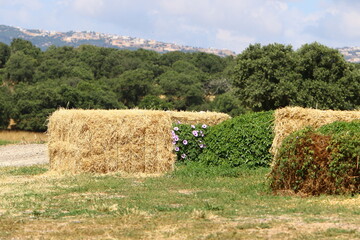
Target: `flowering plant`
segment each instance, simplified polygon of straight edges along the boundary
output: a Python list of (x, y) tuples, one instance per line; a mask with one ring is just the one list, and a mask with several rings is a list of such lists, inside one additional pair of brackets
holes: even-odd
[(206, 124), (188, 125), (187, 124), (175, 123), (171, 132), (174, 146), (174, 150), (177, 156), (177, 161), (196, 161), (198, 156), (203, 150), (206, 146), (204, 139), (206, 133), (209, 128)]

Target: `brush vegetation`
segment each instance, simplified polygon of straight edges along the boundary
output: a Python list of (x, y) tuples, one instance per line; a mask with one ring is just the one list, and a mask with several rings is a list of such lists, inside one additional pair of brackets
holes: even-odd
[(266, 167), (270, 165), (272, 158), (272, 156), (269, 151), (274, 135), (273, 131), (274, 115), (274, 111), (270, 111), (266, 112), (252, 113), (245, 114), (223, 122), (209, 129), (208, 133), (204, 139), (206, 146), (203, 152), (199, 155), (198, 160), (209, 165), (227, 165), (231, 167)]
[(293, 133), (284, 140), (277, 156), (270, 176), (272, 189), (276, 191), (281, 190), (292, 190), (296, 193), (315, 195), (324, 194), (329, 194), (360, 193), (360, 171), (359, 167), (360, 147), (360, 120), (348, 122), (335, 122), (323, 126), (316, 130), (310, 126), (304, 129)]

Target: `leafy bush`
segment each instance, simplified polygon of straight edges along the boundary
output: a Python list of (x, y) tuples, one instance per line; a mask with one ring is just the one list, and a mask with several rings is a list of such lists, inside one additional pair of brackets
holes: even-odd
[(270, 177), (271, 186), (273, 190), (292, 190), (300, 193), (313, 195), (326, 194), (353, 193), (360, 193), (360, 171), (359, 167), (360, 147), (360, 121), (356, 120), (351, 122), (335, 122), (324, 126), (316, 130), (312, 128), (308, 127), (293, 133), (284, 140), (274, 164)]
[(241, 166), (252, 167), (268, 166), (271, 161), (272, 157), (269, 151), (273, 138), (273, 111), (268, 112), (250, 113), (233, 118), (211, 128), (205, 138), (207, 146), (204, 151), (199, 157), (199, 160), (209, 165), (228, 165), (232, 167), (237, 167)]
[(177, 156), (177, 160), (181, 162), (188, 161), (197, 161), (198, 157), (206, 146), (204, 140), (205, 135), (209, 127), (205, 124), (190, 125), (178, 123), (174, 125), (172, 132), (173, 142), (174, 146), (174, 150)]

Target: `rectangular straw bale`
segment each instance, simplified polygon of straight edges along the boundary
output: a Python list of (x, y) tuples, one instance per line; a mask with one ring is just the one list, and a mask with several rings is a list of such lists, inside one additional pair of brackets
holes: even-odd
[(170, 116), (172, 120), (172, 122), (176, 122), (178, 121), (182, 123), (183, 124), (206, 124), (212, 126), (212, 125), (216, 125), (222, 122), (231, 118), (228, 114), (215, 112), (192, 112), (182, 111), (178, 112), (174, 111), (167, 111), (167, 112)]
[(175, 158), (172, 152), (172, 142), (170, 130), (172, 124), (171, 119), (167, 113), (162, 111), (136, 110), (70, 110), (60, 109), (52, 114), (49, 119), (48, 130), (49, 139), (48, 144), (51, 169), (58, 172), (69, 172), (73, 173), (88, 172), (106, 173), (107, 172), (122, 171), (130, 173), (162, 173), (171, 170), (174, 164)]
[(360, 111), (345, 111), (323, 110), (312, 109), (308, 108), (294, 107), (284, 107), (286, 108), (279, 109), (275, 111), (275, 136), (272, 144), (271, 151), (275, 156), (284, 138), (290, 134), (307, 126), (311, 126), (315, 128), (319, 128), (323, 125), (331, 123), (337, 121), (351, 121), (356, 119), (360, 119)]

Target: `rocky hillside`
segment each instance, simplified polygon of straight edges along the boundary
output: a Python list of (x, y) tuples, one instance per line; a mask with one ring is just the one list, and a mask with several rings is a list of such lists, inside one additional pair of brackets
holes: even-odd
[(0, 42), (10, 44), (13, 38), (20, 38), (28, 40), (38, 47), (44, 50), (52, 45), (59, 46), (73, 46), (75, 47), (84, 44), (90, 44), (103, 47), (110, 47), (122, 49), (132, 49), (132, 50), (141, 48), (149, 50), (152, 50), (163, 53), (172, 51), (195, 52), (201, 52), (212, 53), (219, 56), (226, 56), (235, 55), (235, 52), (228, 50), (223, 50), (208, 48), (201, 48), (179, 45), (171, 43), (166, 43), (153, 40), (149, 40), (133, 37), (84, 31), (80, 32), (71, 31), (69, 32), (58, 32), (39, 30), (33, 30), (14, 27), (4, 25), (0, 25)]

